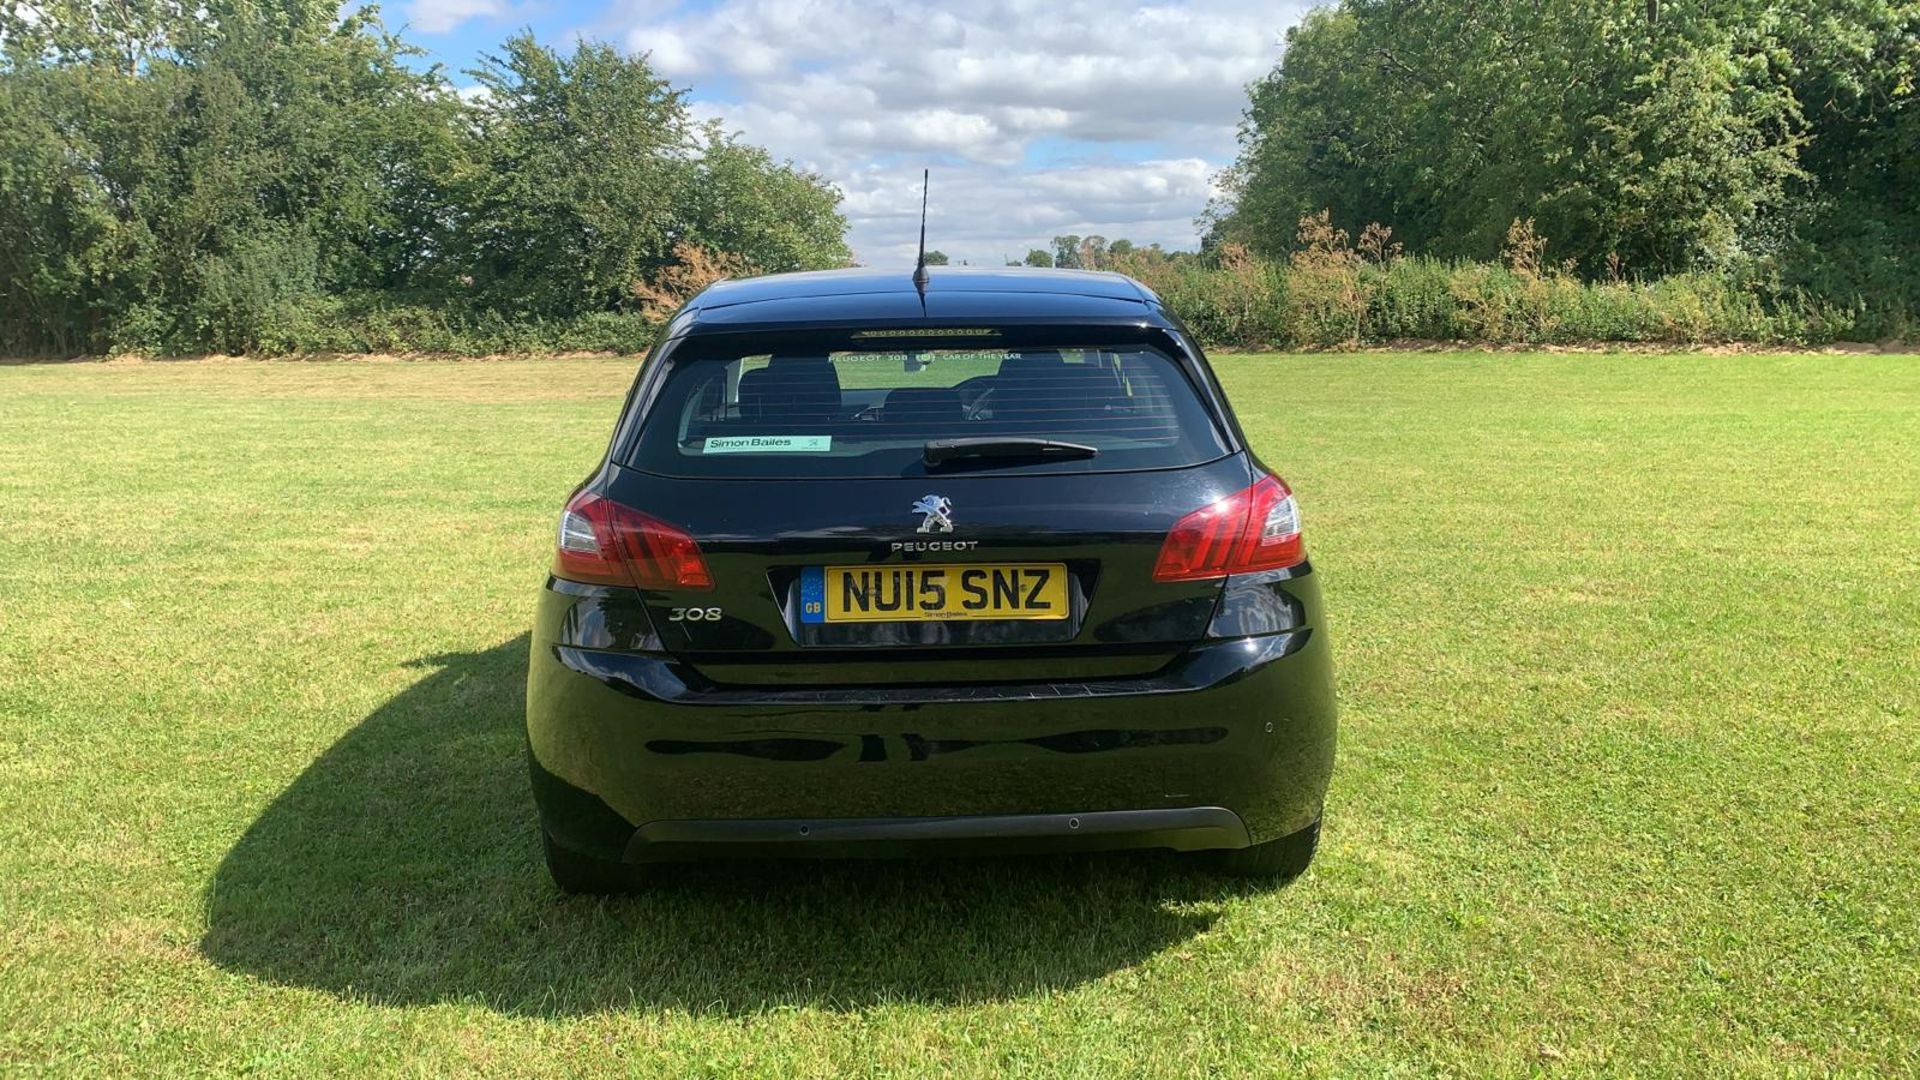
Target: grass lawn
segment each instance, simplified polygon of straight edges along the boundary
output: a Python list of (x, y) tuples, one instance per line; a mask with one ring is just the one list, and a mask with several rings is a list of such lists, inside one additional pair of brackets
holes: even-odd
[(1219, 363), (1254, 442), (1300, 493), (1334, 624), (1343, 740), (1320, 861), (1294, 885), (1273, 892), (1220, 883), (1167, 856), (702, 869), (659, 893), (605, 902), (560, 897), (540, 866), (519, 733), (526, 629), (560, 502), (601, 453), (634, 362), (182, 363), (0, 367), (0, 1074), (474, 1074), (513, 1076), (1167, 1075), (1920, 1072), (1920, 359), (1876, 356), (1467, 356), (1235, 356)]

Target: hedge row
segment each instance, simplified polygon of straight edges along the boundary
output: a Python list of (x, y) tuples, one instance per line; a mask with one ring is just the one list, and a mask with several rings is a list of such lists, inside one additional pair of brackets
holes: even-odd
[(1205, 344), (1247, 348), (1349, 348), (1411, 339), (1472, 344), (1563, 344), (1596, 343), (1811, 345), (1848, 339), (1860, 323), (1862, 312), (1794, 292), (1766, 290), (1713, 274), (1689, 273), (1651, 281), (1586, 282), (1558, 272), (1538, 272), (1491, 264), (1403, 256), (1387, 261), (1295, 259), (1288, 264), (1228, 256), (1210, 263), (1165, 261), (1120, 267), (1152, 286)]
[[(1152, 287), (1207, 347), (1349, 349), (1412, 340), (1468, 345), (1633, 343), (1679, 346), (1716, 344), (1815, 345), (1850, 339), (1862, 324), (1861, 311), (1791, 292), (1767, 291), (1721, 276), (1697, 272), (1650, 281), (1585, 282), (1557, 272), (1542, 273), (1500, 265), (1403, 256), (1389, 261), (1295, 259), (1277, 264), (1230, 252), (1219, 258), (1117, 260), (1114, 266)], [(249, 309), (243, 336), (254, 354), (409, 353), (480, 355), (568, 351), (641, 352), (650, 346), (660, 322), (640, 312), (602, 312), (567, 318), (513, 318), (481, 307), (405, 302), (373, 294)], [(1873, 323), (1885, 325), (1886, 313), (1875, 313)]]

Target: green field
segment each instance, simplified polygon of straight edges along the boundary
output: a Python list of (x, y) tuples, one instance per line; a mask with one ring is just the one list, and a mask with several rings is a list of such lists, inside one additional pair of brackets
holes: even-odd
[(561, 1076), (1171, 1075), (1920, 1072), (1920, 359), (1878, 356), (1238, 356), (1219, 363), (1253, 440), (1299, 491), (1334, 625), (1343, 740), (1319, 862), (1280, 891), (1222, 883), (1167, 857), (701, 868), (656, 893), (608, 901), (560, 897), (540, 866), (519, 733), (526, 630), (559, 503), (601, 454), (634, 361), (163, 363), (0, 367), (0, 1074), (135, 1075), (198, 1073)]

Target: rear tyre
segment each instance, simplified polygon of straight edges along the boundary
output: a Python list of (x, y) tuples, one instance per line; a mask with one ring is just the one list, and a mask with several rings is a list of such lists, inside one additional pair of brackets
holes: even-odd
[(1308, 868), (1316, 851), (1321, 822), (1317, 818), (1311, 825), (1287, 836), (1243, 848), (1212, 852), (1215, 869), (1226, 875), (1282, 883), (1295, 879)]
[(565, 893), (577, 895), (604, 895), (630, 892), (638, 885), (638, 878), (633, 868), (625, 864), (584, 855), (557, 844), (544, 827), (541, 832), (546, 864), (555, 883)]

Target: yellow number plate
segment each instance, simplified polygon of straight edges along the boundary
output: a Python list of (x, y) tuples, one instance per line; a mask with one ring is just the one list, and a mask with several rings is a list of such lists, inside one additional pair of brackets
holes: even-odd
[(1069, 617), (1066, 567), (1062, 564), (904, 564), (900, 565), (813, 568), (803, 582), (803, 621), (836, 623), (895, 621), (993, 620), (1061, 620)]

